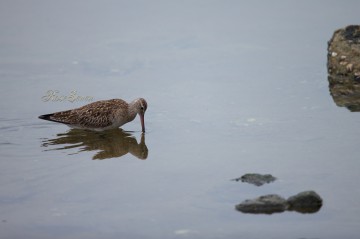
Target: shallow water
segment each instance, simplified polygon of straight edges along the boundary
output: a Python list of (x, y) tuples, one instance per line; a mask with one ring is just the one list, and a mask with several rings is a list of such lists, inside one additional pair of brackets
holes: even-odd
[[(0, 232), (3, 238), (239, 238), (358, 238), (360, 221), (359, 156), (359, 114), (337, 107), (329, 94), (326, 65), (327, 42), (337, 28), (358, 22), (357, 10), (360, 6), (356, 0), (343, 3), (323, 1), (298, 3), (278, 1), (270, 3), (230, 1), (223, 2), (211, 1), (154, 2), (142, 1), (65, 1), (57, 2), (37, 1), (9, 2), (0, 2), (0, 134)], [(147, 132), (142, 136), (139, 118), (117, 130), (101, 133), (72, 130), (63, 125), (39, 120), (38, 115), (82, 106), (92, 100), (122, 98), (129, 101), (144, 96), (149, 106), (145, 116)], [(323, 199), (323, 206), (317, 213), (307, 214), (288, 212), (269, 215), (244, 214), (235, 210), (235, 205), (246, 199), (274, 193), (286, 198), (304, 190), (315, 190)], [(270, 173), (278, 180), (260, 187), (230, 180), (246, 173)], [(47, 98), (49, 90), (55, 94)]]

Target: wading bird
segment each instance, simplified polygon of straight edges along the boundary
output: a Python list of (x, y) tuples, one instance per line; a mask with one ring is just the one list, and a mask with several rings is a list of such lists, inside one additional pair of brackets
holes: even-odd
[(38, 117), (41, 119), (65, 124), (72, 128), (85, 129), (97, 131), (102, 131), (117, 128), (135, 119), (136, 115), (139, 114), (142, 128), (142, 132), (145, 132), (144, 114), (147, 109), (147, 102), (142, 98), (138, 98), (129, 103), (121, 99), (101, 100), (86, 105), (79, 108), (47, 114)]

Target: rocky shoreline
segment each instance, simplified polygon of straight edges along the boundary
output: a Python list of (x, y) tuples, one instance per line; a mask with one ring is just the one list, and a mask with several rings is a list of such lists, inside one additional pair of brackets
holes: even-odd
[(360, 111), (360, 25), (350, 25), (346, 27), (335, 31), (331, 39), (328, 43), (327, 65), (329, 86), (330, 93), (336, 105), (347, 108), (351, 111), (357, 112)]

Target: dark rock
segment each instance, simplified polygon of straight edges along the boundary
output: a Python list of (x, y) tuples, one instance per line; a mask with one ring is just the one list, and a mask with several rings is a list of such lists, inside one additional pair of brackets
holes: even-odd
[(316, 192), (312, 191), (305, 191), (293, 196), (289, 198), (288, 199), (287, 201), (289, 205), (289, 209), (287, 210), (295, 211), (303, 213), (313, 213), (319, 211), (322, 205), (322, 199)]
[(346, 107), (352, 111), (360, 111), (360, 84), (359, 80), (360, 74), (360, 25), (351, 25), (342, 29), (336, 30), (328, 44), (328, 55), (327, 57), (328, 61), (327, 65), (328, 69), (328, 73), (329, 89), (335, 103), (339, 106)]
[(245, 182), (256, 185), (257, 186), (261, 186), (266, 183), (270, 183), (276, 180), (276, 178), (269, 174), (262, 175), (260, 174), (246, 174), (238, 178), (232, 179), (234, 181), (238, 181)]
[(360, 33), (359, 26), (355, 25), (350, 25), (346, 27), (343, 33), (344, 38), (349, 41), (354, 42), (359, 42), (360, 40)]
[(235, 206), (236, 210), (244, 213), (259, 214), (268, 214), (284, 212), (286, 210), (290, 211), (294, 211), (302, 213), (314, 213), (320, 210), (322, 203), (322, 199), (316, 192), (312, 191), (305, 191), (293, 196), (286, 200), (280, 196), (274, 194), (262, 196), (254, 199), (250, 199), (246, 200)]
[(261, 214), (268, 214), (284, 212), (287, 209), (288, 205), (287, 201), (283, 198), (277, 195), (266, 195), (254, 199), (246, 200), (239, 204), (235, 206), (236, 210), (240, 211), (244, 213)]
[(359, 83), (360, 83), (360, 75), (358, 76), (354, 76), (354, 80)]

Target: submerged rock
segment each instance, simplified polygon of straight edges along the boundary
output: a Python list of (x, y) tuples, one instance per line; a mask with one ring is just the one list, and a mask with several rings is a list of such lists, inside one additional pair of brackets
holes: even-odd
[(303, 213), (313, 213), (319, 211), (322, 205), (322, 199), (316, 192), (312, 191), (305, 191), (293, 196), (289, 198), (288, 199), (287, 201), (289, 205), (289, 209), (287, 210), (295, 211)]
[(235, 206), (237, 210), (243, 212), (243, 213), (264, 214), (269, 214), (282, 212), (286, 210), (288, 205), (286, 200), (278, 195), (272, 194), (271, 195), (267, 195), (259, 197), (254, 199), (250, 199), (246, 200), (239, 204)]
[(246, 174), (238, 178), (232, 179), (234, 181), (238, 181), (245, 182), (256, 185), (257, 186), (261, 186), (266, 183), (270, 183), (276, 180), (277, 179), (270, 174), (266, 174), (262, 175), (263, 174), (258, 174), (252, 173), (254, 174)]
[(327, 57), (328, 61), (327, 65), (328, 73), (329, 89), (335, 103), (339, 106), (346, 107), (351, 111), (360, 111), (360, 25), (351, 25), (344, 28), (336, 30), (328, 44), (328, 53)]
[(322, 199), (316, 192), (312, 191), (305, 191), (290, 197), (287, 200), (276, 194), (265, 195), (254, 199), (250, 199), (246, 200), (235, 206), (236, 210), (244, 213), (261, 214), (267, 214), (278, 213), (283, 212), (287, 210), (292, 211), (296, 211), (302, 213), (313, 213), (318, 212), (322, 205)]

